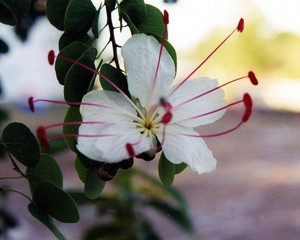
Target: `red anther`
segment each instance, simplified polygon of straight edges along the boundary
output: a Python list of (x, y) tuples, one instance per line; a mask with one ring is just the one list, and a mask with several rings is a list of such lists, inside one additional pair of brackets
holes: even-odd
[(258, 85), (258, 81), (253, 71), (249, 71), (248, 74), (248, 76), (250, 80), (253, 85)]
[(164, 9), (164, 14), (163, 18), (165, 25), (169, 24), (169, 15), (167, 11), (165, 10)]
[(238, 24), (237, 28), (238, 32), (243, 32), (244, 28), (244, 20), (245, 19), (241, 18)]
[(245, 110), (242, 120), (242, 122), (244, 122), (248, 121), (251, 115), (252, 111), (252, 105), (253, 105), (251, 97), (248, 93), (245, 93), (243, 97), (243, 101), (245, 106)]
[(32, 113), (33, 111), (34, 113), (35, 108), (34, 107), (34, 98), (33, 97), (29, 97), (28, 101), (29, 107)]
[(44, 126), (39, 126), (37, 129), (37, 136), (40, 141), (41, 144), (44, 149), (49, 150), (50, 147), (49, 144), (47, 137), (46, 130)]
[(54, 64), (55, 54), (54, 50), (50, 50), (48, 54), (48, 61), (50, 65), (53, 65)]
[(161, 98), (160, 101), (161, 104), (164, 109), (168, 112), (172, 110), (173, 106), (167, 101), (163, 98)]
[(168, 112), (166, 112), (161, 121), (162, 124), (166, 124), (170, 122), (172, 118), (172, 114), (169, 110)]
[(130, 157), (131, 157), (135, 156), (135, 151), (134, 153), (133, 145), (129, 143), (126, 144), (126, 149)]

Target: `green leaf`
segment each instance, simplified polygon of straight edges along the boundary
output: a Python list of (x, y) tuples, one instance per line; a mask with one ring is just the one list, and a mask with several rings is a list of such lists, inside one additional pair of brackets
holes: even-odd
[[(93, 41), (92, 40), (88, 35), (87, 33), (78, 33), (64, 32), (61, 36), (59, 40), (59, 49), (60, 51), (66, 47), (74, 42), (78, 42), (85, 43), (83, 44), (87, 47), (92, 47), (92, 44), (89, 43)], [(70, 51), (71, 54), (74, 50), (72, 51)], [(74, 47), (74, 49), (78, 48), (76, 47)], [(76, 57), (79, 58), (80, 56)], [(58, 60), (59, 59), (55, 60), (58, 61)]]
[(175, 174), (179, 174), (180, 173), (184, 170), (185, 170), (185, 169), (187, 166), (187, 164), (183, 162), (179, 164), (175, 164)]
[[(123, 17), (124, 15), (128, 16), (131, 22), (135, 25), (142, 23), (146, 16), (146, 6), (144, 0), (124, 0), (120, 3), (119, 8), (120, 16)], [(124, 19), (125, 21), (127, 20), (125, 19)]]
[(147, 13), (143, 21), (136, 25), (136, 26), (139, 31), (139, 32), (144, 33), (150, 35), (154, 35), (163, 36), (165, 25), (163, 19), (163, 15), (159, 9), (151, 5), (146, 4), (146, 13)]
[(124, 12), (122, 13), (122, 17), (127, 24), (131, 32), (131, 34), (138, 34), (139, 32), (137, 28), (131, 20), (129, 16)]
[(152, 198), (153, 199), (146, 200), (144, 203), (152, 207), (162, 213), (169, 219), (170, 219), (185, 231), (189, 233), (193, 233), (193, 226), (191, 220), (188, 215), (186, 209), (186, 208), (177, 207), (177, 208), (171, 205), (168, 202), (162, 201)]
[(87, 197), (91, 199), (95, 199), (100, 196), (102, 192), (105, 185), (105, 182), (100, 179), (98, 175), (98, 170), (96, 169), (89, 169), (86, 174), (85, 187), (85, 193)]
[[(73, 152), (77, 152), (76, 146), (77, 142), (76, 138), (74, 135), (78, 134), (78, 129), (80, 125), (78, 124), (75, 124), (71, 125), (64, 125), (63, 128), (63, 134), (67, 136), (73, 135), (73, 137), (64, 137), (65, 141), (69, 147)], [(70, 106), (68, 110), (65, 117), (64, 121), (65, 123), (72, 122), (81, 122), (82, 120), (81, 115), (79, 110), (79, 106)]]
[(65, 13), (70, 0), (47, 0), (46, 7), (46, 14), (48, 19), (50, 23), (58, 29), (64, 31)]
[(90, 0), (70, 0), (65, 13), (64, 30), (67, 32), (77, 32), (86, 33), (92, 26), (93, 21), (96, 14), (96, 10), (93, 4)]
[(43, 181), (37, 185), (33, 194), (33, 200), (43, 212), (48, 213), (49, 215), (62, 222), (71, 223), (77, 222), (79, 219), (79, 215), (76, 204), (72, 198), (65, 192), (60, 188), (53, 183), (48, 181)]
[[(55, 63), (55, 67), (57, 78), (60, 84), (64, 85), (65, 79), (66, 76), (69, 70), (74, 63), (70, 61), (60, 58), (60, 56), (65, 57), (72, 60), (77, 60), (81, 57), (82, 57), (86, 52), (88, 56), (90, 52), (89, 50), (92, 49), (86, 44), (82, 42), (78, 41), (74, 42), (73, 42), (62, 49), (58, 55), (58, 56)], [(93, 59), (95, 57), (92, 55), (89, 56)]]
[[(168, 52), (172, 59), (174, 63), (175, 67), (175, 71), (177, 71), (177, 55), (176, 51), (169, 41), (168, 42), (165, 38), (164, 42), (164, 46)], [(162, 42), (162, 36), (160, 36), (156, 34), (151, 34), (160, 42)]]
[(28, 127), (21, 123), (14, 122), (9, 124), (4, 130), (2, 134), (3, 143), (9, 152), (20, 162), (26, 166), (33, 167), (37, 165), (41, 158), (40, 149), (39, 145), (34, 135), (33, 135)]
[[(64, 95), (66, 102), (81, 102), (81, 101), (83, 97), (88, 91), (91, 81), (93, 80), (94, 72), (81, 66), (77, 64), (73, 64), (70, 68), (65, 78), (64, 89)], [(94, 59), (93, 61), (89, 55), (82, 55), (84, 56), (80, 57), (77, 61), (82, 64), (91, 69), (95, 70)]]
[(186, 203), (185, 200), (180, 192), (175, 189), (171, 187), (167, 187), (167, 186), (160, 184), (162, 183), (146, 172), (136, 168), (132, 168), (131, 171), (136, 175), (144, 179), (142, 180), (145, 181), (149, 183), (152, 187), (161, 191), (165, 194), (170, 197), (177, 202), (183, 206), (187, 204)]
[(99, 19), (101, 8), (99, 8), (96, 13), (93, 20), (92, 27), (92, 32), (95, 38), (98, 38), (99, 36)]
[(76, 157), (75, 162), (75, 168), (80, 179), (83, 183), (85, 183), (88, 169), (82, 164), (78, 157)]
[(158, 166), (159, 176), (162, 183), (167, 186), (170, 186), (173, 182), (175, 174), (175, 168), (174, 164), (169, 161), (165, 156), (162, 152), (162, 154), (160, 158)]
[[(104, 64), (101, 66), (100, 73), (100, 74), (110, 80), (118, 87), (127, 95), (130, 96), (130, 94), (128, 90), (128, 86), (126, 77), (122, 72), (122, 71), (114, 67), (109, 64)], [(113, 91), (119, 92), (115, 88), (102, 77), (100, 77), (100, 81), (101, 85), (104, 90)]]
[(17, 21), (27, 13), (30, 7), (30, 0), (0, 0), (0, 22), (10, 25), (16, 25)]
[(34, 203), (30, 203), (28, 206), (28, 209), (31, 214), (31, 215), (37, 219), (46, 226), (47, 226), (50, 231), (55, 235), (57, 239), (62, 240), (66, 240), (66, 239), (61, 232), (57, 229), (49, 215), (39, 208), (39, 206)]
[(27, 174), (30, 185), (31, 191), (33, 193), (35, 188), (39, 183), (43, 181), (47, 181), (51, 182), (55, 184), (59, 187), (62, 188), (63, 182), (63, 178), (62, 173), (58, 164), (57, 163), (50, 155), (46, 154), (42, 154), (42, 157), (38, 164), (33, 168), (32, 167), (28, 167), (26, 173)]

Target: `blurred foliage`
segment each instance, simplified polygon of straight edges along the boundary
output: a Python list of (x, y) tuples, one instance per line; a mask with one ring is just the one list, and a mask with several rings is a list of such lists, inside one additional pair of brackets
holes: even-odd
[[(270, 75), (276, 75), (277, 77), (294, 78), (300, 78), (300, 71), (299, 66), (300, 62), (299, 58), (300, 46), (300, 36), (293, 33), (285, 32), (278, 33), (271, 31), (263, 18), (258, 18), (257, 20), (250, 22), (246, 22), (244, 31), (241, 33), (235, 33), (229, 40), (213, 57), (213, 61), (208, 61), (200, 74), (202, 75), (215, 70), (212, 69), (217, 69), (219, 75), (222, 71), (224, 75), (228, 72), (238, 72), (236, 73), (246, 72), (250, 69), (254, 69), (258, 73), (265, 76)], [(188, 55), (194, 61), (199, 62), (211, 52), (225, 37), (229, 32), (227, 28), (225, 32), (224, 29), (215, 29), (209, 36), (195, 47)], [(193, 53), (198, 52), (197, 56)]]

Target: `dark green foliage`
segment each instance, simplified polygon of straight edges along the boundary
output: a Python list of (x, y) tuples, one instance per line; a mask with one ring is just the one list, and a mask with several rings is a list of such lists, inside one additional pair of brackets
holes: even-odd
[(30, 0), (0, 0), (0, 22), (10, 25), (16, 25), (18, 19), (19, 19), (27, 13), (29, 9), (30, 5)]
[(9, 124), (4, 130), (2, 134), (2, 137), (5, 148), (20, 162), (26, 166), (33, 167), (37, 165), (41, 157), (39, 145), (35, 137), (31, 132), (28, 127), (21, 123), (14, 122)]

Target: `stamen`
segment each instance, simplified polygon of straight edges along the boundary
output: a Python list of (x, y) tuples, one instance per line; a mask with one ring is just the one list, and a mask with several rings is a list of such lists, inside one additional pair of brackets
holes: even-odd
[(162, 118), (161, 121), (161, 123), (165, 125), (171, 121), (172, 117), (172, 113), (170, 112), (166, 112)]
[(55, 58), (55, 54), (54, 50), (50, 50), (48, 54), (48, 61), (50, 65), (53, 65), (54, 63)]
[(227, 82), (223, 84), (209, 90), (208, 91), (198, 95), (183, 102), (173, 107), (175, 108), (183, 105), (187, 103), (195, 100), (201, 97), (219, 89), (225, 87), (225, 86), (240, 80), (247, 78), (249, 78), (252, 84), (254, 85), (258, 85), (258, 81), (255, 76), (255, 74), (251, 71), (250, 71), (247, 76), (240, 77)]
[(243, 32), (244, 28), (244, 20), (245, 19), (241, 18), (238, 24), (237, 28), (238, 32)]
[[(167, 30), (168, 32), (167, 26), (169, 22), (169, 15), (167, 11), (165, 9), (163, 20), (165, 25), (164, 32), (162, 37), (162, 41), (161, 41), (159, 53), (157, 66), (156, 67), (155, 75), (152, 84), (151, 91), (149, 91), (148, 100), (147, 102), (150, 104), (151, 103), (153, 94), (157, 80), (158, 73), (160, 66), (162, 53), (165, 41), (167, 34)], [(151, 106), (147, 106), (148, 109)]]
[(113, 108), (112, 107), (100, 104), (87, 103), (81, 102), (70, 102), (54, 100), (44, 99), (38, 99), (34, 100), (33, 96), (29, 97), (28, 102), (30, 108), (33, 113), (35, 108), (34, 105), (34, 103), (39, 102), (44, 102), (56, 104), (69, 105), (81, 105), (92, 106), (105, 108), (113, 110), (117, 110)]
[(173, 107), (172, 106), (165, 98), (161, 98), (160, 101), (161, 106), (167, 111), (171, 111)]
[(235, 31), (237, 31), (241, 32), (243, 30), (244, 26), (244, 21), (242, 18), (239, 22), (238, 26), (218, 45), (201, 63), (178, 85), (169, 95), (170, 96), (178, 89), (197, 71), (220, 47), (233, 35)]
[(253, 71), (249, 71), (248, 76), (250, 80), (253, 85), (258, 85), (258, 81)]
[(126, 144), (126, 149), (130, 157), (134, 157), (135, 156), (135, 152), (133, 148), (133, 145), (129, 143)]
[(34, 113), (35, 108), (34, 107), (34, 98), (33, 97), (29, 97), (28, 102), (29, 107), (32, 113), (33, 111)]
[(214, 137), (224, 135), (234, 131), (237, 129), (250, 118), (252, 111), (252, 100), (249, 94), (247, 93), (245, 93), (243, 99), (243, 100), (245, 107), (245, 111), (243, 116), (240, 122), (234, 127), (230, 129), (223, 132), (212, 134), (203, 135), (185, 134), (179, 133), (180, 135), (192, 137), (198, 137), (203, 138)]
[[(108, 78), (94, 69), (84, 64), (70, 58), (63, 56), (59, 55), (56, 57), (72, 63), (77, 64), (77, 65), (82, 67), (88, 70), (101, 77), (102, 78), (119, 92), (133, 107), (139, 114), (141, 117), (141, 118), (145, 119), (145, 117), (144, 115), (140, 110), (132, 101), (119, 87)], [(49, 55), (51, 51), (53, 51), (52, 49), (49, 53)]]
[(42, 147), (47, 150), (49, 150), (50, 147), (46, 132), (46, 128), (42, 126), (39, 126), (37, 129), (37, 136), (40, 142)]
[(247, 93), (245, 93), (243, 99), (244, 104), (245, 106), (245, 110), (242, 120), (244, 122), (248, 121), (251, 115), (252, 111), (252, 107), (253, 105), (252, 100), (249, 94)]

